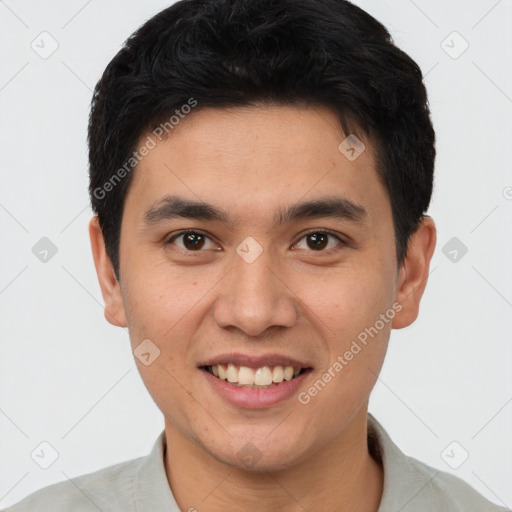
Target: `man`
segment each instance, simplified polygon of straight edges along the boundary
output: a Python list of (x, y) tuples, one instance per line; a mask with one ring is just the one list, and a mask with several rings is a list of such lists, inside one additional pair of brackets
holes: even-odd
[(143, 382), (165, 417), (165, 427), (149, 455), (42, 489), (8, 510), (269, 511), (353, 511), (500, 510), (460, 480), (404, 455), (368, 411), (368, 399), (384, 360), (391, 329), (408, 326), (416, 319), (436, 241), (434, 222), (426, 214), (431, 197), (435, 151), (426, 93), (418, 66), (394, 45), (385, 28), (354, 5), (338, 0), (183, 0), (155, 16), (135, 33), (107, 67), (95, 90), (89, 126), (90, 192), (95, 215), (90, 224), (91, 245), (109, 323), (127, 328)]

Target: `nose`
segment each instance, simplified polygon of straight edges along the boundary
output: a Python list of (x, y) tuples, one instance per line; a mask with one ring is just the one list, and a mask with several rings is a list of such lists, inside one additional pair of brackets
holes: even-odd
[(261, 337), (266, 330), (272, 331), (280, 327), (291, 327), (297, 322), (297, 304), (294, 299), (293, 291), (287, 286), (283, 275), (269, 251), (264, 250), (254, 261), (249, 262), (236, 255), (234, 259), (234, 267), (220, 283), (219, 295), (214, 305), (214, 320), (220, 328), (235, 328), (252, 337)]

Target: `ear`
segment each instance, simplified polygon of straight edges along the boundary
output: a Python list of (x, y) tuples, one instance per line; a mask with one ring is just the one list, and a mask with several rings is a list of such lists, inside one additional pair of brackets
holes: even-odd
[(115, 275), (113, 266), (106, 250), (103, 234), (100, 226), (98, 217), (94, 215), (89, 224), (89, 233), (93, 257), (98, 278), (105, 306), (104, 311), (105, 317), (108, 322), (115, 326), (126, 327), (127, 323), (121, 293), (120, 285)]
[(436, 245), (436, 230), (434, 221), (429, 216), (424, 216), (416, 232), (410, 237), (406, 256), (398, 274), (396, 301), (403, 307), (395, 316), (392, 322), (392, 328), (399, 329), (408, 326), (414, 322), (418, 315), (420, 301), (425, 289), (428, 279), (430, 262)]

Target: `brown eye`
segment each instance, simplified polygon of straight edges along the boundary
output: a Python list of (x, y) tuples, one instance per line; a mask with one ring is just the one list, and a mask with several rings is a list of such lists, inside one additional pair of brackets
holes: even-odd
[[(187, 231), (175, 235), (168, 240), (167, 244), (175, 244), (176, 246), (184, 251), (195, 252), (200, 252), (206, 245), (207, 247), (207, 242), (212, 243), (206, 235), (202, 233), (195, 231)], [(181, 239), (180, 243), (176, 242)]]
[[(337, 236), (331, 233), (323, 231), (313, 231), (303, 236), (297, 245), (298, 248), (310, 250), (318, 252), (327, 252), (331, 249), (339, 245), (342, 247), (346, 244)], [(304, 239), (306, 247), (299, 247)], [(333, 240), (338, 243), (332, 243), (331, 240)]]
[(321, 250), (325, 248), (328, 244), (328, 235), (324, 233), (314, 233), (306, 235), (308, 246), (312, 249), (317, 250)]
[(203, 247), (205, 239), (204, 235), (196, 233), (186, 233), (183, 237), (183, 245), (189, 250), (201, 249)]

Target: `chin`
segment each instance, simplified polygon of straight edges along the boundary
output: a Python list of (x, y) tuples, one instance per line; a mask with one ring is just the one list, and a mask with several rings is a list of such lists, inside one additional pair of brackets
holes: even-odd
[(236, 469), (253, 473), (262, 472), (273, 472), (284, 470), (297, 464), (303, 459), (308, 457), (304, 451), (304, 442), (299, 442), (301, 438), (299, 437), (297, 442), (291, 442), (291, 437), (287, 436), (288, 443), (284, 443), (283, 438), (277, 437), (270, 439), (266, 437), (268, 430), (263, 436), (253, 437), (245, 435), (243, 440), (239, 438), (234, 442), (231, 438), (228, 445), (221, 447), (217, 446), (215, 450), (210, 449), (208, 450), (213, 457), (220, 462)]
[(259, 453), (251, 458), (247, 454), (242, 457), (237, 454), (230, 454), (224, 458), (218, 458), (218, 460), (229, 466), (241, 471), (253, 474), (258, 473), (279, 472), (295, 465), (297, 461), (295, 457), (290, 456), (284, 459), (281, 454), (263, 454)]

